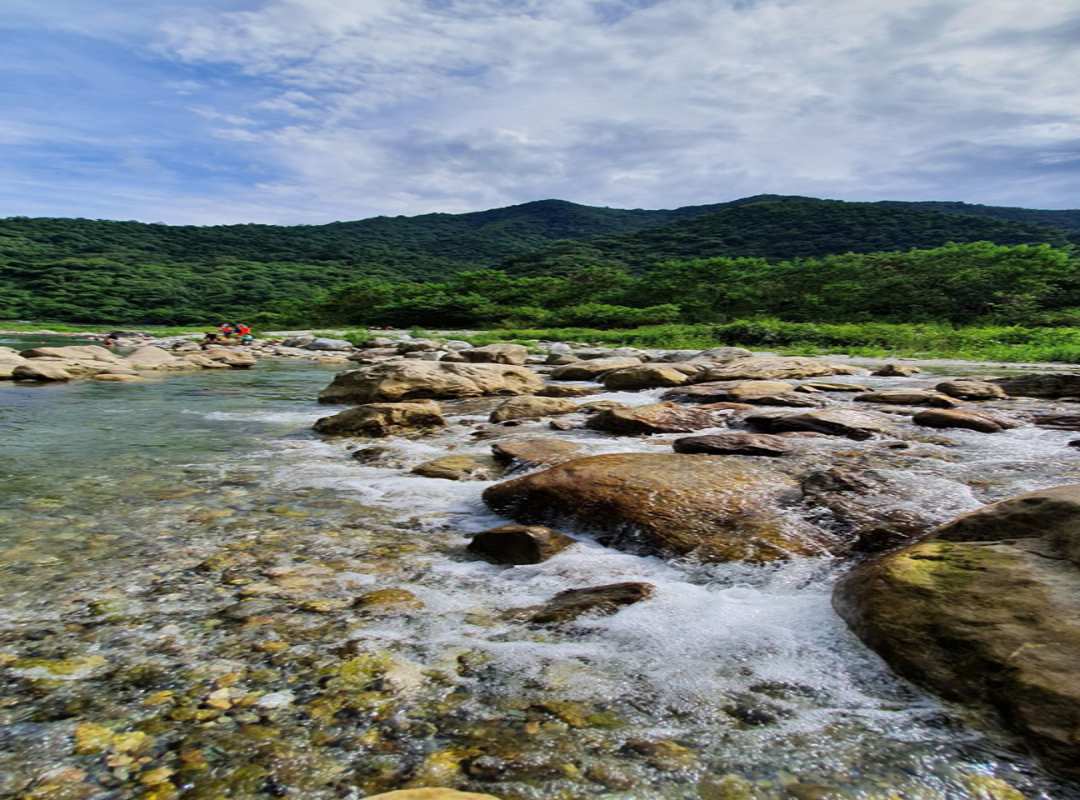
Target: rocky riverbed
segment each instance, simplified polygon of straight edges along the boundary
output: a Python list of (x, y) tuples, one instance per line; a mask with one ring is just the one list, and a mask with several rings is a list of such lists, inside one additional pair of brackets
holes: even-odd
[[(0, 385), (0, 798), (358, 798), (403, 787), (448, 786), (505, 798), (1064, 798), (1080, 796), (1068, 770), (1069, 649), (1075, 642), (1074, 496), (1020, 499), (1024, 515), (985, 504), (1080, 481), (1075, 377), (1026, 375), (1004, 382), (977, 366), (883, 376), (825, 359), (776, 360), (727, 349), (708, 353), (606, 352), (555, 343), (539, 354), (508, 345), (483, 349), (410, 341), (345, 352), (359, 370), (267, 357), (248, 369), (180, 372), (122, 388), (91, 380), (50, 386)], [(979, 637), (998, 626), (1010, 636)]]

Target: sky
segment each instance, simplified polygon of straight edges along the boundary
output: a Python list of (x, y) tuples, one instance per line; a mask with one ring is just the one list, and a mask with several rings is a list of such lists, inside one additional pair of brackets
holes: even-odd
[(798, 194), (851, 200), (936, 199), (1048, 208), (1080, 208), (1080, 0), (300, 0), (3, 0), (0, 39), (0, 215), (73, 216), (190, 224), (254, 222), (304, 224), (386, 215), (471, 211), (548, 198), (624, 208), (664, 208), (717, 202), (760, 193)]

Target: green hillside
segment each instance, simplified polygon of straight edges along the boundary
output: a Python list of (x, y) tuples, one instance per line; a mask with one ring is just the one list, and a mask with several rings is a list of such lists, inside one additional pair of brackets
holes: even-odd
[(855, 203), (766, 195), (719, 204), (656, 211), (597, 208), (552, 199), (475, 213), (375, 218), (313, 226), (236, 225), (199, 227), (81, 219), (15, 218), (0, 220), (0, 318), (123, 323), (188, 323), (226, 315), (276, 321), (301, 318), (325, 290), (363, 278), (430, 281), (473, 268), (499, 268), (525, 275), (569, 274), (588, 266), (611, 265), (638, 271), (665, 260), (727, 256), (754, 256), (773, 260), (848, 252), (870, 252), (939, 246), (947, 242), (1044, 243), (1067, 245), (1077, 213), (926, 203)]

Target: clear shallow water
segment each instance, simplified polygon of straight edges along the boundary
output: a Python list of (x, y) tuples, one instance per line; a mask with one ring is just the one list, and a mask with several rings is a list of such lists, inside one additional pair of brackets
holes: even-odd
[[(806, 796), (953, 798), (975, 797), (972, 775), (997, 775), (1035, 798), (1077, 796), (1050, 781), (1006, 742), (974, 732), (962, 715), (893, 678), (831, 612), (829, 597), (838, 564), (813, 558), (769, 568), (671, 563), (605, 549), (579, 531), (580, 543), (540, 566), (501, 568), (465, 557), (467, 534), (498, 521), (479, 502), (485, 482), (450, 482), (409, 475), (409, 467), (448, 451), (487, 454), (491, 442), (469, 437), (478, 409), (454, 417), (449, 431), (421, 440), (389, 440), (395, 467), (366, 467), (347, 457), (348, 443), (314, 438), (309, 424), (328, 410), (311, 402), (332, 373), (310, 365), (264, 362), (258, 369), (173, 376), (139, 385), (0, 386), (0, 797), (19, 797), (57, 785), (86, 797), (353, 797), (410, 784), (452, 784), (509, 798), (682, 798)], [(930, 508), (942, 519), (992, 498), (1076, 478), (1080, 464), (1065, 445), (1075, 434), (1024, 429), (994, 436), (950, 433), (951, 444), (920, 444), (926, 454), (874, 456), (892, 483), (882, 505)], [(502, 618), (504, 610), (543, 601), (561, 589), (641, 579), (656, 585), (656, 597), (606, 618), (582, 620), (561, 630), (537, 630)], [(425, 608), (367, 613), (348, 607), (357, 595), (383, 588), (407, 588)], [(820, 439), (791, 468), (859, 460), (851, 443)], [(659, 449), (651, 443), (572, 432), (592, 452)], [(93, 751), (92, 725), (111, 735), (140, 734), (139, 743), (112, 738)], [(750, 782), (751, 795), (722, 794), (734, 776)], [(508, 432), (517, 435), (544, 430), (529, 423)]]

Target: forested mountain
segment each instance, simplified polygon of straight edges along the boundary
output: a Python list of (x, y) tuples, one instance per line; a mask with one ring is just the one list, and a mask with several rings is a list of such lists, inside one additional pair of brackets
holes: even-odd
[(867, 252), (938, 246), (947, 242), (1048, 243), (1061, 246), (1080, 236), (1080, 211), (1043, 211), (941, 203), (850, 203), (764, 194), (727, 203), (655, 211), (598, 208), (552, 199), (470, 214), (430, 214), (414, 217), (387, 217), (309, 226), (237, 225), (197, 227), (81, 219), (19, 218), (0, 219), (0, 317), (98, 322), (199, 322), (222, 315), (252, 318), (298, 314), (324, 290), (366, 277), (400, 280), (435, 280), (471, 268), (502, 268), (518, 274), (568, 274), (589, 266), (610, 265), (638, 271), (665, 260), (725, 256), (757, 256), (772, 260), (848, 252)]

